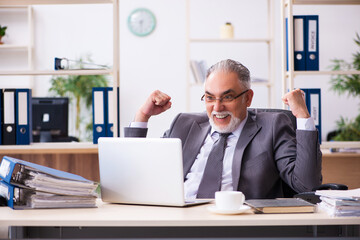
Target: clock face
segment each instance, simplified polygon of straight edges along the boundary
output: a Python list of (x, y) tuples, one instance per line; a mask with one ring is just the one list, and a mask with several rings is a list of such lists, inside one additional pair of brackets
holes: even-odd
[(129, 15), (128, 20), (128, 26), (131, 32), (136, 35), (139, 36), (146, 36), (153, 32), (155, 28), (156, 24), (156, 20), (154, 15), (150, 10), (143, 8), (140, 8), (136, 9)]

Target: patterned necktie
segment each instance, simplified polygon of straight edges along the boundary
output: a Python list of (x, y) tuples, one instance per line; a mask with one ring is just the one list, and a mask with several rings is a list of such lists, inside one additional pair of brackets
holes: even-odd
[(208, 158), (205, 168), (203, 176), (198, 189), (197, 198), (214, 198), (216, 191), (220, 191), (222, 178), (223, 162), (224, 154), (226, 146), (226, 142), (227, 138), (231, 133), (221, 133), (219, 138), (214, 144)]

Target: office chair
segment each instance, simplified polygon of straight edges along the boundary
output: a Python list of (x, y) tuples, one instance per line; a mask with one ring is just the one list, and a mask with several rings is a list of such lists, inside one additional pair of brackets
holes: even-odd
[[(293, 197), (300, 198), (301, 198), (307, 201), (315, 204), (320, 202), (321, 201), (319, 197), (320, 196), (315, 195), (315, 191), (318, 190), (347, 190), (348, 188), (345, 184), (331, 183), (323, 184), (314, 189), (313, 188), (311, 192), (307, 192), (299, 193), (293, 190), (289, 185), (282, 181), (284, 197), (289, 198)], [(282, 109), (274, 109), (268, 108), (270, 109), (256, 108), (250, 108), (247, 110), (255, 112), (277, 112), (275, 113), (281, 112), (286, 114), (290, 119), (292, 123), (294, 130), (296, 131), (297, 124), (296, 122), (296, 118), (292, 113), (291, 111)]]

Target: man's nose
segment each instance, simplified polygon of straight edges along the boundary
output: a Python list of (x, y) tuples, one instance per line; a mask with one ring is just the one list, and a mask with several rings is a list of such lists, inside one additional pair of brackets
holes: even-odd
[(224, 106), (221, 100), (220, 99), (216, 99), (215, 103), (214, 104), (214, 110), (218, 112), (222, 111), (224, 108)]

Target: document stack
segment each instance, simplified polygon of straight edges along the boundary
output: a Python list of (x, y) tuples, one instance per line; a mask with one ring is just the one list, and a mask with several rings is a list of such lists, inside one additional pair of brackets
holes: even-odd
[(321, 202), (319, 203), (319, 207), (327, 212), (330, 216), (360, 216), (360, 188), (356, 189), (350, 190), (320, 190), (316, 191), (316, 195), (320, 195)]
[(50, 168), (10, 157), (4, 156), (0, 164), (0, 196), (7, 199), (7, 205), (14, 209), (39, 208), (69, 208), (92, 207), (96, 207), (96, 199), (98, 196), (96, 192), (98, 184), (94, 182), (77, 175)]

